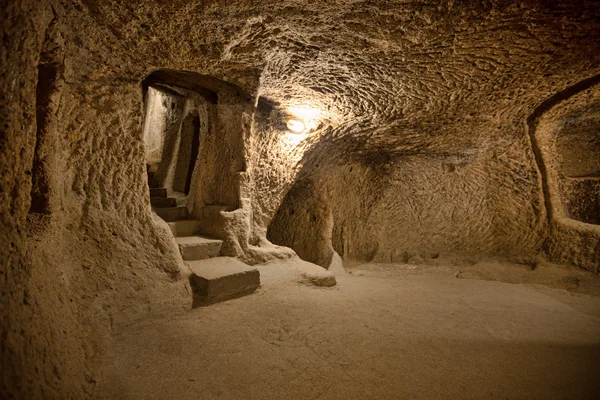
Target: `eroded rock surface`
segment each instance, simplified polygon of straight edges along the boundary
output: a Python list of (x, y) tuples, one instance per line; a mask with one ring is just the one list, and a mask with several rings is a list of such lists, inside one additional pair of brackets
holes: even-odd
[[(154, 71), (185, 71), (202, 76), (200, 86), (216, 96), (205, 111), (214, 113), (212, 137), (199, 155), (208, 165), (191, 189), (190, 214), (206, 222), (203, 228), (224, 241), (222, 253), (252, 263), (293, 256), (290, 246), (305, 259), (327, 267), (335, 250), (345, 262), (425, 260), (452, 254), (508, 256), (532, 256), (543, 250), (552, 229), (561, 248), (549, 254), (592, 270), (598, 267), (600, 248), (595, 227), (555, 225), (548, 218), (542, 178), (526, 120), (548, 98), (600, 73), (600, 3), (585, 1), (408, 2), (339, 0), (335, 1), (156, 1), (25, 0), (5, 2), (0, 12), (2, 36), (0, 87), (0, 181), (1, 339), (2, 394), (19, 398), (90, 398), (96, 394), (95, 362), (113, 326), (112, 316), (117, 309), (135, 320), (144, 311), (186, 298), (185, 268), (168, 230), (152, 219), (145, 166), (143, 81)], [(290, 134), (285, 124), (290, 109), (302, 105), (318, 111), (318, 124), (307, 137)], [(589, 205), (580, 204), (575, 213), (588, 214)]]

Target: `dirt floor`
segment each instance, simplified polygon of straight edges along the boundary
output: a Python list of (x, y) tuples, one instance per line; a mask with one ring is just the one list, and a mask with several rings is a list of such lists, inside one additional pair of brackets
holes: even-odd
[[(593, 399), (600, 393), (600, 301), (597, 276), (557, 267), (483, 263), (467, 266), (362, 265), (345, 272), (336, 267), (337, 286), (332, 288), (315, 287), (300, 283), (298, 261), (279, 261), (260, 266), (263, 287), (250, 296), (193, 310), (188, 303), (177, 309), (151, 313), (115, 324), (114, 342), (102, 365), (101, 397), (107, 399), (449, 399)], [(529, 283), (519, 284), (500, 282), (512, 278)]]

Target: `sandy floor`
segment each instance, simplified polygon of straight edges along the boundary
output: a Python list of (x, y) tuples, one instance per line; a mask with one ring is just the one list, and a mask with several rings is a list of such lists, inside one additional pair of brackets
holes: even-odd
[(425, 268), (381, 268), (373, 265), (354, 268), (351, 274), (338, 274), (338, 285), (333, 288), (318, 288), (297, 283), (293, 268), (280, 262), (260, 266), (263, 287), (250, 296), (208, 307), (150, 314), (118, 326), (111, 352), (104, 361), (101, 388), (102, 399), (481, 399), (593, 399), (600, 393), (600, 298), (537, 285), (524, 285), (477, 279), (458, 279), (452, 268), (429, 270)]

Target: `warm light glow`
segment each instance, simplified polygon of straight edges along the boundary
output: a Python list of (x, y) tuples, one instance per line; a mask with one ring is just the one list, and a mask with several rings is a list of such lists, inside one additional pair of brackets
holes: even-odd
[(287, 146), (291, 146), (291, 149), (299, 144), (309, 136), (307, 133), (288, 133), (282, 137), (282, 142)]
[(290, 131), (298, 134), (302, 133), (306, 130), (306, 126), (304, 122), (300, 120), (292, 119), (287, 122), (287, 126)]
[(307, 106), (289, 107), (289, 112), (294, 118), (287, 121), (287, 126), (289, 130), (293, 133), (297, 134), (306, 133), (317, 128), (319, 124), (318, 118), (322, 112), (318, 109)]
[(305, 120), (314, 120), (318, 118), (320, 114), (320, 110), (310, 107), (306, 106), (303, 106), (299, 107), (293, 107), (289, 109), (290, 113), (299, 118)]

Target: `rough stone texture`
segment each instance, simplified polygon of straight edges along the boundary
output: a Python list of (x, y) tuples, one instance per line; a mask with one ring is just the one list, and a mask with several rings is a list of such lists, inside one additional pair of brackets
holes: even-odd
[(312, 273), (303, 273), (300, 277), (299, 282), (308, 284), (320, 287), (332, 287), (336, 285), (337, 281), (335, 275), (328, 271), (316, 271)]
[(173, 236), (177, 237), (178, 236), (192, 236), (195, 234), (198, 227), (198, 220), (181, 220), (179, 221), (169, 222), (168, 224)]
[(193, 306), (205, 305), (228, 300), (252, 293), (260, 286), (260, 274), (258, 270), (234, 258), (228, 257), (218, 257), (197, 261), (189, 261), (187, 264), (193, 274), (190, 277), (195, 296)]
[[(365, 166), (359, 163), (332, 166), (326, 162), (319, 172), (312, 172), (309, 181), (314, 193), (291, 189), (276, 216), (269, 233), (275, 242), (291, 246), (298, 252), (298, 246), (275, 236), (277, 228), (302, 244), (311, 243), (321, 236), (328, 236), (326, 230), (333, 228), (327, 250), (313, 244), (310, 248), (313, 255), (312, 262), (330, 257), (334, 248), (347, 261), (405, 262), (413, 255), (430, 258), (459, 253), (465, 255), (482, 255), (489, 254), (512, 255), (535, 254), (543, 242), (545, 222), (543, 201), (538, 197), (534, 183), (535, 168), (516, 164), (521, 169), (503, 176), (494, 175), (493, 170), (511, 162), (510, 149), (503, 149), (506, 153), (494, 151), (489, 154), (460, 159), (439, 159), (410, 156), (382, 165)], [(302, 204), (310, 207), (315, 200), (319, 204), (310, 208), (314, 216), (308, 217), (306, 212), (294, 204)], [(304, 228), (303, 220), (314, 219), (313, 228)], [(280, 228), (282, 215), (288, 220)], [(301, 180), (296, 186), (308, 185)], [(297, 209), (302, 212), (291, 214)], [(329, 219), (333, 222), (320, 223)]]
[(269, 229), (267, 237), (270, 240), (294, 249), (300, 258), (311, 262), (326, 268), (331, 264), (333, 253), (331, 246), (332, 240), (331, 234), (333, 226), (333, 220), (328, 202), (315, 191), (314, 185), (306, 182), (298, 182), (287, 194), (284, 202), (284, 206), (280, 207)]
[(600, 155), (600, 76), (599, 76), (579, 91), (564, 99), (560, 96), (537, 120), (537, 124), (532, 128), (546, 173), (546, 188), (550, 219), (550, 234), (548, 244), (549, 255), (557, 261), (576, 264), (586, 269), (598, 272), (600, 264)]
[[(174, 282), (183, 266), (177, 258), (178, 250), (166, 234), (168, 228), (159, 226), (152, 218), (143, 162), (144, 148), (141, 133), (141, 92), (136, 82), (93, 82), (93, 78), (74, 77), (73, 70), (78, 62), (75, 27), (69, 26), (65, 11), (59, 4), (37, 1), (4, 2), (1, 8), (3, 43), (1, 52), (0, 143), (1, 196), (0, 285), (1, 289), (0, 326), (0, 397), (40, 399), (59, 398), (94, 398), (96, 383), (94, 363), (111, 328), (111, 313), (128, 306), (126, 313), (134, 318), (141, 309), (156, 308), (161, 304), (147, 304), (150, 298), (169, 291), (171, 299), (186, 295), (182, 281)], [(41, 49), (57, 45), (65, 54), (51, 83), (46, 88), (45, 74), (39, 74)], [(46, 200), (42, 207), (32, 207), (30, 194), (41, 188)], [(38, 177), (32, 190), (32, 169), (35, 164)], [(139, 301), (125, 306), (133, 297)]]
[[(171, 91), (163, 91), (151, 87), (147, 92), (145, 99), (144, 136), (144, 141), (146, 152), (146, 160), (149, 165), (153, 165), (161, 163), (162, 159), (167, 157), (171, 158), (173, 155), (176, 135), (180, 125), (185, 103), (183, 97)], [(163, 169), (157, 171), (157, 178), (160, 184), (167, 172)], [(167, 166), (169, 162), (163, 162), (162, 165)]]
[(184, 220), (188, 217), (189, 213), (187, 208), (183, 206), (178, 206), (176, 207), (154, 208), (154, 212), (163, 219), (168, 222), (172, 222), (178, 220)]
[[(295, 227), (294, 247), (307, 258), (323, 263), (337, 250), (346, 261), (393, 260), (449, 253), (535, 254), (548, 237), (542, 182), (528, 136), (527, 119), (545, 99), (598, 73), (600, 62), (600, 3), (584, 1), (421, 1), (407, 2), (338, 0), (322, 2), (274, 1), (168, 1), (23, 0), (2, 2), (0, 13), (3, 45), (0, 54), (0, 255), (1, 269), (0, 394), (5, 398), (91, 398), (95, 392), (94, 363), (111, 328), (112, 311), (124, 308), (133, 320), (140, 310), (158, 306), (148, 299), (185, 296), (186, 279), (179, 279), (184, 268), (166, 223), (152, 218), (146, 175), (143, 136), (143, 80), (156, 70), (189, 71), (202, 76), (201, 86), (216, 94), (219, 102), (207, 106), (213, 134), (203, 135), (199, 158), (207, 164), (193, 181), (187, 206), (207, 233), (224, 240), (222, 252), (250, 263), (294, 255), (290, 250), (270, 244), (266, 237), (272, 218), (298, 202), (315, 206), (310, 219)], [(599, 251), (596, 228), (554, 224), (549, 254), (592, 270)], [(284, 120), (289, 106), (307, 104), (322, 111), (320, 128), (304, 141), (286, 133)], [(276, 218), (272, 241), (288, 243)]]
[(178, 245), (179, 249), (184, 260), (199, 260), (218, 256), (220, 252), (222, 241), (198, 236), (188, 236), (186, 237), (176, 237), (175, 240)]

